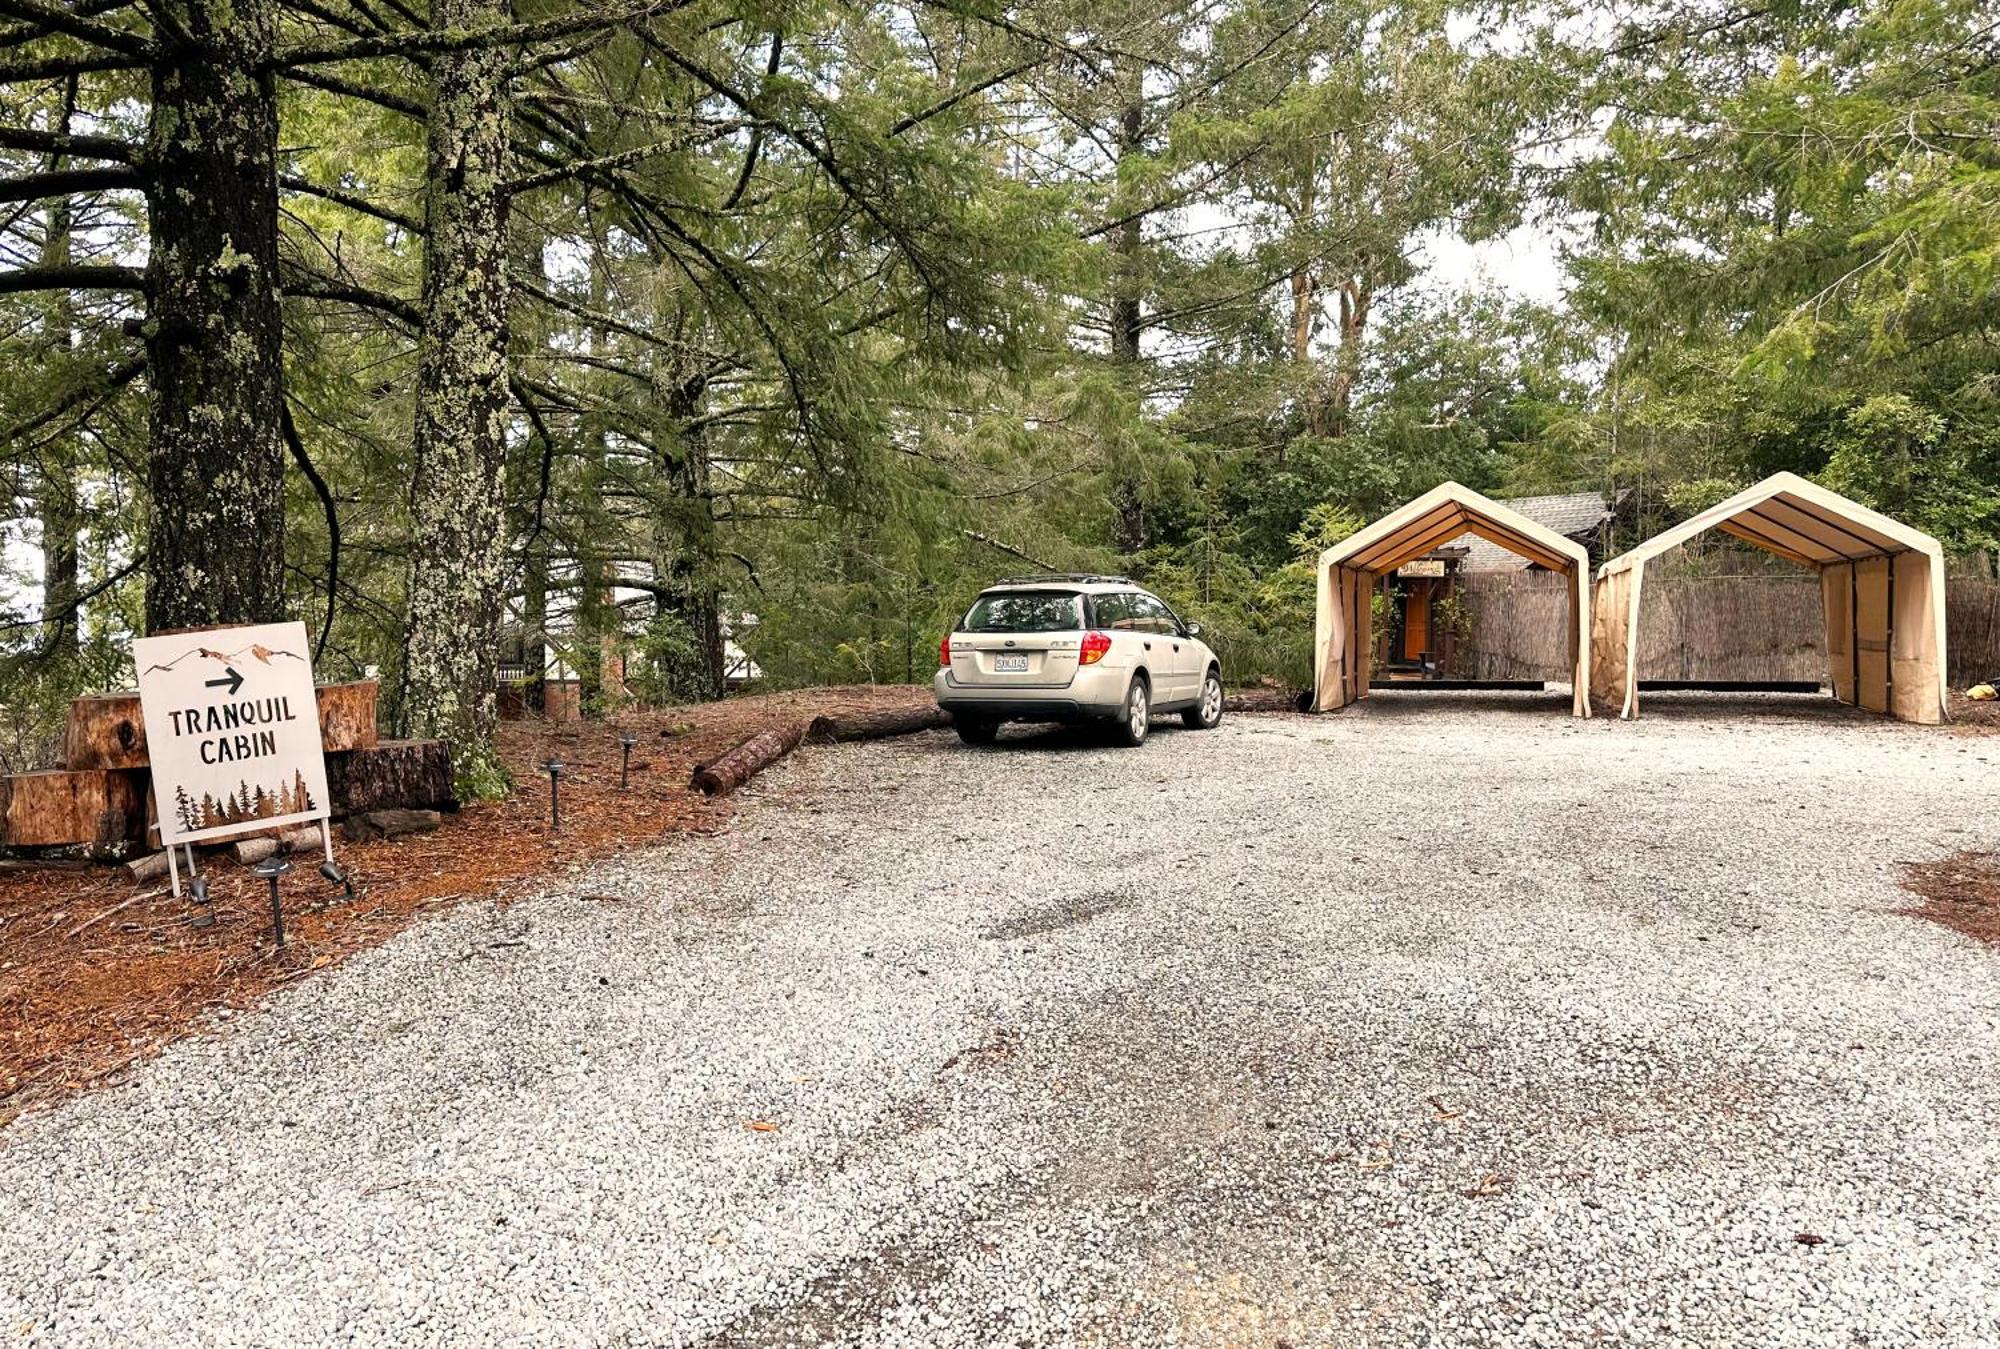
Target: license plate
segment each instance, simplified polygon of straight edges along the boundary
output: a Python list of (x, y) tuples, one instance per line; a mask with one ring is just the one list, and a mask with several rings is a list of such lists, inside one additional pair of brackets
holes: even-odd
[(996, 657), (995, 670), (999, 673), (1025, 673), (1029, 667), (1028, 657), (1024, 654), (1001, 654)]

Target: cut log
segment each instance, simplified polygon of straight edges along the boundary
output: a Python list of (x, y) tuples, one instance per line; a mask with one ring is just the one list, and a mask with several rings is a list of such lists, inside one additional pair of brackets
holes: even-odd
[(441, 814), (435, 810), (385, 809), (351, 816), (344, 822), (343, 833), (350, 842), (364, 842), (380, 838), (394, 838), (436, 830), (441, 822)]
[[(73, 700), (65, 730), (65, 765), (72, 770), (129, 770), (149, 767), (147, 742), (139, 696), (135, 691), (86, 695)], [(329, 752), (374, 748), (379, 743), (376, 722), (379, 683), (372, 680), (318, 686), (316, 692), (322, 747)]]
[(322, 834), (318, 826), (303, 828), (294, 828), (285, 833), (277, 840), (281, 851), (291, 853), (304, 853), (318, 851), (322, 848)]
[(137, 883), (167, 877), (169, 873), (169, 863), (168, 854), (164, 851), (158, 851), (134, 858), (125, 863), (125, 867), (133, 881)]
[(808, 729), (807, 738), (816, 743), (841, 742), (891, 737), (952, 726), (951, 716), (944, 709), (933, 705), (895, 708), (846, 714), (825, 715), (814, 718)]
[(274, 856), (280, 851), (279, 840), (272, 837), (256, 837), (237, 841), (231, 849), (234, 858), (240, 865), (249, 866)]
[(145, 829), (143, 774), (106, 770), (76, 771), (57, 769), (0, 778), (0, 843), (19, 847), (85, 844), (97, 856), (117, 857), (141, 835)]
[(744, 740), (717, 758), (696, 766), (692, 774), (691, 785), (709, 797), (729, 794), (797, 747), (804, 738), (806, 723), (795, 720), (780, 727), (765, 730)]
[(70, 770), (124, 770), (145, 768), (149, 763), (140, 699), (136, 692), (89, 694), (73, 700), (65, 730), (65, 763)]
[(316, 694), (322, 746), (328, 753), (376, 748), (378, 744), (377, 707), (379, 684), (375, 679), (355, 682), (317, 685)]
[(457, 809), (448, 742), (440, 740), (384, 740), (373, 747), (328, 755), (327, 764), (331, 809), (336, 818), (391, 808), (431, 809), (453, 811)]

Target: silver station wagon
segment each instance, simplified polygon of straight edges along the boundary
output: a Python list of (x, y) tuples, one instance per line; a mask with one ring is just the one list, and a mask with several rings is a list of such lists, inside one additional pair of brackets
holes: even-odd
[(1121, 745), (1142, 744), (1155, 716), (1178, 712), (1189, 729), (1211, 729), (1222, 719), (1223, 695), (1219, 662), (1194, 625), (1184, 623), (1162, 600), (1125, 578), (1089, 575), (1012, 577), (986, 589), (942, 642), (934, 689), (938, 704), (951, 714), (959, 736), (969, 744), (990, 744), (1003, 722), (1103, 722)]

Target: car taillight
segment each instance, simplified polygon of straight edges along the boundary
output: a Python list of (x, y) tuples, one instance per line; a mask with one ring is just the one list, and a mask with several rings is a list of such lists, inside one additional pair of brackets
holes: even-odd
[(946, 633), (941, 640), (939, 655), (939, 661), (940, 667), (948, 667), (951, 663), (951, 633)]
[(1080, 644), (1079, 665), (1086, 665), (1098, 662), (1109, 652), (1112, 644), (1108, 634), (1101, 631), (1087, 631)]

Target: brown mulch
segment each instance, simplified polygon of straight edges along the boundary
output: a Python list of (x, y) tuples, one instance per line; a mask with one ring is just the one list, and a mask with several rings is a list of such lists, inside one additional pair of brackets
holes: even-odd
[(1906, 864), (1904, 886), (1922, 899), (1921, 903), (1899, 911), (1908, 915), (1924, 918), (1981, 941), (2000, 945), (2000, 854), (1968, 850), (1936, 861)]
[[(582, 724), (526, 720), (501, 724), (498, 749), (519, 784), (511, 798), (466, 807), (433, 833), (364, 844), (336, 844), (336, 854), (360, 887), (356, 900), (330, 890), (307, 857), (284, 882), (287, 947), (273, 947), (266, 885), (218, 852), (203, 860), (216, 922), (202, 929), (188, 926), (191, 905), (171, 897), (164, 882), (135, 886), (121, 867), (0, 873), (0, 1123), (33, 1104), (100, 1082), (186, 1033), (217, 1007), (252, 1007), (272, 990), (386, 940), (426, 912), (459, 902), (520, 892), (569, 863), (678, 835), (716, 832), (730, 818), (729, 802), (709, 800), (688, 786), (692, 768), (760, 730), (792, 720), (930, 703), (927, 686), (851, 686), (748, 697)], [(549, 829), (547, 777), (537, 767), (551, 757), (563, 761), (560, 832)], [(630, 790), (618, 786), (622, 735), (634, 735)]]
[(2000, 734), (2000, 700), (1973, 701), (1965, 697), (1963, 691), (1955, 689), (1949, 694), (1948, 711), (1954, 728), (1963, 734)]

